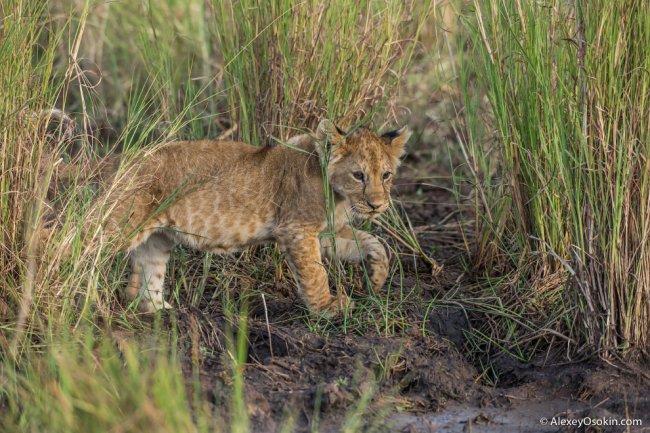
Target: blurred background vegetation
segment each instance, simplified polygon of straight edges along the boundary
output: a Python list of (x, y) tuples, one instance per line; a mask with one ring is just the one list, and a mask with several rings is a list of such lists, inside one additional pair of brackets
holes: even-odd
[[(525, 362), (558, 349), (571, 358), (647, 359), (650, 316), (650, 181), (647, 95), (650, 64), (650, 7), (643, 0), (505, 1), (246, 0), (48, 1), (0, 0), (0, 226), (3, 234), (0, 255), (0, 427), (6, 431), (248, 431), (241, 372), (245, 359), (245, 317), (237, 300), (219, 298), (232, 322), (226, 351), (232, 364), (227, 421), (203, 397), (195, 371), (185, 375), (177, 350), (178, 336), (175, 320), (142, 319), (118, 298), (125, 275), (125, 262), (101, 236), (102, 203), (80, 177), (51, 198), (57, 164), (74, 157), (81, 166), (117, 148), (128, 157), (167, 140), (216, 137), (267, 145), (313, 128), (325, 116), (347, 127), (362, 123), (378, 128), (408, 123), (417, 134), (413, 149), (428, 149), (425, 178), (446, 177), (460, 204), (472, 209), (457, 216), (463, 243), (459, 277), (439, 296), (412, 295), (399, 264), (392, 269), (402, 296), (394, 303), (370, 299), (346, 328), (310, 328), (317, 332), (379, 332), (390, 336), (409, 320), (403, 299), (428, 306), (462, 305), (473, 319), (463, 351), (489, 373), (491, 356), (502, 353)], [(168, 273), (176, 298), (180, 288), (191, 287), (184, 299), (197, 307), (205, 289), (205, 279), (193, 285), (197, 269), (208, 269), (224, 287), (252, 272), (267, 281), (281, 281), (283, 269), (277, 253), (271, 266), (260, 264), (258, 255), (247, 253), (235, 262), (178, 251)], [(423, 248), (405, 216), (394, 211), (383, 227), (394, 241), (427, 258), (436, 248)], [(46, 129), (37, 113), (54, 107), (62, 109), (76, 119), (76, 136), (71, 141), (64, 121)], [(37, 226), (52, 218), (60, 227), (46, 241), (46, 252), (37, 252)], [(93, 240), (80, 239), (81, 227)]]

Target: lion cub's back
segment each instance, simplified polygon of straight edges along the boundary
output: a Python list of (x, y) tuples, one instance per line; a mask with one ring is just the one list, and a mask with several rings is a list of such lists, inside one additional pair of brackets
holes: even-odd
[(256, 146), (234, 141), (208, 140), (182, 141), (169, 143), (159, 148), (152, 156), (156, 164), (161, 164), (168, 169), (181, 170), (183, 175), (190, 173), (205, 173), (220, 170), (228, 171), (236, 168), (259, 152), (261, 148)]

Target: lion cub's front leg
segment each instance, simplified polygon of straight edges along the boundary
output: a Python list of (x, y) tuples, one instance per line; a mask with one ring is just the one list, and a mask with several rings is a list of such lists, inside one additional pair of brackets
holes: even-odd
[(327, 273), (321, 259), (320, 244), (317, 232), (310, 233), (300, 232), (298, 233), (289, 233), (281, 238), (278, 242), (297, 281), (301, 295), (310, 309), (331, 316), (339, 314), (347, 308), (350, 302), (349, 298), (343, 294), (340, 298), (333, 296), (330, 292)]
[[(362, 230), (354, 230), (348, 225), (336, 233), (336, 257), (351, 263), (360, 263), (364, 260), (368, 268), (369, 276), (373, 289), (378, 290), (382, 288), (388, 276), (389, 262), (385, 248), (381, 242), (374, 236)], [(324, 238), (321, 241), (321, 251), (323, 256), (332, 259), (334, 254), (332, 243), (330, 239)]]

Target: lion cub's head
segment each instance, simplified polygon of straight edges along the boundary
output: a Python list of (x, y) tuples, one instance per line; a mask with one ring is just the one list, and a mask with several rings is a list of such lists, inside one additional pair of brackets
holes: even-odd
[(322, 158), (328, 156), (328, 176), (332, 188), (350, 201), (352, 211), (355, 216), (365, 219), (373, 218), (386, 210), (389, 206), (392, 181), (404, 150), (405, 145), (411, 134), (407, 127), (379, 135), (365, 128), (358, 128), (345, 133), (326, 119), (319, 124), (317, 136), (319, 142), (317, 148)]

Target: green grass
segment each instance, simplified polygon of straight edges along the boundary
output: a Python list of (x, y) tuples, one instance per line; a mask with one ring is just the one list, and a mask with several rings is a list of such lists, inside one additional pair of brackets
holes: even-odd
[[(237, 2), (213, 0), (214, 28), (224, 61), (224, 76), (228, 91), (228, 105), (237, 129), (236, 136), (247, 142), (264, 144), (272, 142), (273, 137), (286, 140), (296, 126), (313, 130), (323, 117), (335, 119), (344, 127), (354, 127), (356, 122), (370, 118), (395, 90), (393, 85), (411, 59), (417, 38), (432, 8), (431, 1), (382, 2), (367, 0), (345, 3), (331, 3), (314, 0), (303, 1), (279, 0), (270, 1), (246, 0)], [(407, 21), (413, 10), (421, 14), (419, 19)]]
[(3, 396), (6, 400), (5, 412), (0, 421), (2, 431), (49, 432), (92, 431), (142, 431), (149, 430), (165, 432), (188, 431), (221, 431), (218, 419), (212, 419), (209, 411), (197, 401), (193, 403), (188, 400), (185, 379), (182, 373), (176, 347), (179, 343), (176, 334), (167, 339), (149, 338), (142, 342), (132, 333), (95, 336), (96, 331), (85, 329), (83, 340), (79, 336), (58, 337), (53, 341), (44, 341), (43, 351), (30, 351), (21, 358), (21, 363), (13, 366), (6, 361), (3, 365)]
[[(489, 307), (505, 313), (492, 330), (482, 330), (507, 352), (521, 350), (529, 355), (560, 342), (571, 353), (634, 357), (647, 352), (650, 321), (647, 287), (649, 174), (647, 160), (650, 138), (648, 126), (647, 88), (650, 81), (645, 71), (650, 61), (648, 42), (650, 23), (648, 4), (638, 1), (587, 1), (542, 3), (511, 0), (474, 2), (475, 16), (466, 22), (474, 49), (467, 56), (460, 79), (465, 90), (463, 144), (476, 192), (478, 237), (475, 254), (476, 267), (489, 275), (508, 275), (493, 282), (497, 289)], [(479, 102), (483, 92), (489, 103)]]

